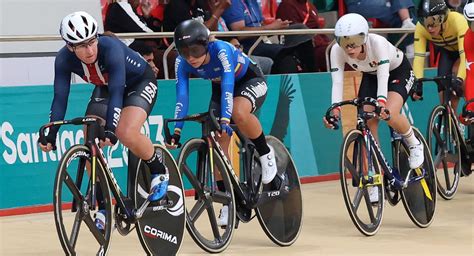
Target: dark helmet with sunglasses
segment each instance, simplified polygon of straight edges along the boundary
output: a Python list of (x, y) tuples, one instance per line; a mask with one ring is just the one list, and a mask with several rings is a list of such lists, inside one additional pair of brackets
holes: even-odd
[(189, 58), (189, 56), (196, 58), (200, 57), (206, 54), (209, 41), (210, 31), (205, 25), (198, 21), (194, 20), (186, 20), (179, 24), (176, 28), (174, 32), (174, 42), (177, 50), (180, 55), (185, 58)]
[(445, 22), (450, 11), (444, 0), (423, 0), (420, 4), (418, 11), (418, 18), (421, 24), (426, 28), (430, 27), (434, 27), (441, 26)]
[(367, 42), (369, 28), (367, 20), (362, 16), (353, 12), (348, 14), (344, 15), (336, 22), (335, 29), (335, 37), (338, 44), (342, 49), (349, 48), (353, 48), (358, 47), (362, 45)]

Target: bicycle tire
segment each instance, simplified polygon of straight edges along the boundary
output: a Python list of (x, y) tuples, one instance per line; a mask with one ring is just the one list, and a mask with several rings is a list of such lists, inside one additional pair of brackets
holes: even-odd
[[(424, 146), (424, 157), (425, 159), (422, 168), (426, 171), (423, 179), (419, 181), (408, 183), (407, 187), (401, 190), (401, 196), (403, 204), (408, 215), (415, 225), (421, 228), (426, 228), (433, 222), (436, 210), (437, 195), (437, 182), (432, 159), (426, 142), (420, 132), (416, 128), (412, 128), (416, 137)], [(400, 175), (402, 179), (405, 179), (409, 169), (408, 163), (409, 149), (408, 145), (404, 142), (400, 142), (397, 151), (396, 158), (394, 162), (395, 167), (400, 171)]]
[[(433, 109), (430, 115), (427, 131), (428, 146), (431, 152), (436, 173), (437, 189), (441, 197), (446, 200), (451, 200), (455, 195), (458, 189), (461, 171), (461, 156), (460, 141), (453, 124), (454, 120), (447, 120), (446, 108), (442, 105), (439, 105)], [(447, 128), (450, 124), (452, 125), (451, 134), (448, 136), (453, 140), (446, 144), (448, 154), (444, 156), (444, 148), (440, 144), (440, 142), (444, 144), (447, 139)], [(439, 116), (442, 119), (438, 119)], [(452, 166), (452, 172), (450, 169)]]
[[(169, 182), (167, 196), (171, 203), (171, 205), (165, 208), (161, 208), (152, 203), (149, 205), (141, 218), (137, 219), (136, 226), (136, 230), (141, 244), (147, 255), (177, 255), (182, 244), (185, 227), (185, 200), (184, 189), (180, 174), (172, 155), (163, 145), (154, 145), (155, 150), (167, 168), (169, 173)], [(136, 175), (134, 181), (133, 197), (135, 209), (139, 208), (147, 198), (150, 187), (151, 178), (148, 166), (141, 160), (138, 161)]]
[(299, 236), (301, 230), (303, 219), (303, 203), (301, 191), (301, 186), (297, 170), (293, 160), (285, 145), (279, 140), (272, 136), (266, 136), (267, 143), (273, 147), (278, 170), (276, 177), (270, 184), (264, 185), (263, 193), (271, 191), (272, 183), (281, 182), (287, 182), (288, 190), (288, 194), (283, 197), (276, 197), (277, 199), (268, 201), (263, 204), (259, 204), (255, 210), (261, 227), (267, 236), (271, 241), (280, 246), (289, 246), (293, 244)]
[[(208, 156), (209, 145), (202, 139), (192, 139), (185, 143), (179, 155), (178, 168), (183, 178), (183, 182), (191, 186), (194, 191), (194, 197), (190, 200), (188, 197), (188, 206), (186, 210), (186, 227), (190, 235), (196, 244), (205, 251), (212, 253), (218, 253), (224, 251), (229, 245), (233, 236), (236, 219), (236, 210), (235, 199), (231, 179), (223, 160), (215, 148), (213, 151), (213, 157), (216, 170), (225, 170), (220, 172), (226, 191), (225, 193), (221, 192), (213, 193), (210, 189), (209, 179), (203, 179), (201, 175), (212, 173), (205, 167), (210, 167)], [(224, 229), (220, 229), (217, 225), (217, 218), (215, 208), (216, 204), (220, 207), (224, 205), (228, 205), (228, 212), (227, 225)], [(203, 211), (207, 211), (207, 218), (202, 215)], [(207, 181), (203, 186), (203, 180)]]
[[(378, 231), (381, 225), (383, 217), (384, 201), (384, 193), (383, 182), (378, 163), (374, 153), (372, 155), (373, 177), (378, 177), (378, 182), (375, 182), (378, 189), (378, 202), (374, 204), (370, 202), (368, 190), (368, 186), (362, 185), (360, 183), (359, 171), (362, 170), (366, 176), (368, 172), (367, 163), (364, 159), (366, 146), (364, 138), (361, 131), (353, 129), (345, 135), (341, 149), (340, 166), (340, 181), (342, 189), (344, 201), (349, 214), (353, 223), (360, 232), (367, 236), (375, 235)], [(362, 199), (364, 199), (367, 210), (365, 214), (362, 211), (358, 212), (361, 205)], [(354, 203), (351, 199), (354, 198)]]
[[(59, 163), (54, 183), (53, 200), (55, 223), (61, 245), (66, 255), (71, 255), (84, 254), (89, 255), (93, 254), (102, 255), (106, 255), (109, 248), (112, 231), (112, 212), (111, 199), (108, 182), (101, 165), (97, 163), (96, 176), (100, 182), (96, 183), (100, 186), (105, 207), (106, 217), (105, 229), (102, 234), (96, 227), (94, 218), (88, 202), (92, 202), (88, 199), (91, 195), (90, 182), (91, 178), (85, 168), (87, 162), (91, 163), (91, 154), (88, 148), (83, 145), (74, 145), (66, 151)], [(99, 249), (95, 252), (91, 243), (95, 239), (99, 245)], [(80, 229), (81, 223), (85, 223), (88, 229)], [(75, 205), (70, 204), (73, 196), (75, 199)], [(79, 236), (84, 243), (77, 244)], [(72, 225), (67, 221), (72, 218), (74, 219)], [(77, 211), (73, 212), (74, 207)], [(71, 210), (67, 209), (71, 206)]]

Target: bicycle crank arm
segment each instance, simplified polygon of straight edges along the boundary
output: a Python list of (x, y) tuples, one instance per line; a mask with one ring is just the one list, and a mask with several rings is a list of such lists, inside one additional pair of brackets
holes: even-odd
[(149, 204), (152, 203), (148, 200), (145, 201), (142, 205), (135, 213), (136, 220), (142, 217), (143, 215), (147, 210), (155, 212), (157, 211), (164, 210), (174, 205), (174, 202), (171, 200), (167, 199), (163, 199), (159, 201), (158, 204), (153, 206), (149, 207)]
[(423, 174), (421, 168), (416, 168), (415, 170), (416, 174), (422, 177), (420, 180), (420, 183), (427, 198), (433, 201), (431, 194), (425, 179)]
[(145, 211), (147, 207), (150, 203), (151, 202), (147, 199), (135, 213), (135, 215), (136, 219), (140, 219), (143, 215), (143, 214)]

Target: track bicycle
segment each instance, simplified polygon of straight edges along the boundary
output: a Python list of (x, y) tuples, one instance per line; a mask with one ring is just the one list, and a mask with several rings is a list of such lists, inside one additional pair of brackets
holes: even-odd
[(446, 75), (444, 76), (438, 76), (431, 78), (422, 78), (417, 80), (423, 82), (432, 81), (444, 88), (443, 93), (443, 103), (434, 107), (430, 114), (427, 129), (427, 137), (428, 145), (432, 153), (438, 186), (438, 191), (442, 198), (449, 200), (453, 198), (457, 192), (460, 178), (464, 174), (470, 174), (471, 170), (471, 164), (474, 158), (474, 150), (466, 143), (455, 110), (451, 107), (451, 100), (453, 93), (453, 89), (451, 86), (452, 75)]
[[(393, 163), (393, 168), (387, 161), (378, 143), (375, 139), (367, 125), (368, 120), (379, 116), (381, 109), (376, 99), (367, 97), (363, 99), (358, 98), (333, 104), (326, 112), (326, 119), (338, 129), (337, 119), (330, 114), (333, 109), (346, 105), (352, 105), (357, 107), (357, 127), (345, 135), (341, 149), (340, 162), (340, 181), (346, 207), (353, 223), (360, 232), (367, 236), (375, 235), (381, 226), (383, 215), (385, 196), (391, 205), (396, 205), (401, 199), (408, 215), (415, 225), (422, 228), (428, 227), (433, 222), (436, 206), (436, 183), (432, 160), (426, 143), (422, 135), (417, 129), (413, 128), (416, 137), (424, 146), (424, 162), (420, 168), (412, 169), (408, 166), (409, 147), (398, 133), (391, 129), (391, 140)], [(376, 202), (370, 200), (369, 189), (374, 189), (378, 196)], [(363, 111), (366, 104), (376, 108), (373, 112)]]
[[(249, 222), (256, 215), (262, 228), (267, 236), (276, 244), (280, 246), (289, 246), (295, 242), (300, 232), (302, 224), (302, 204), (301, 187), (296, 167), (288, 151), (282, 142), (271, 136), (266, 137), (267, 143), (273, 147), (278, 169), (277, 175), (271, 183), (264, 185), (261, 181), (261, 168), (259, 158), (254, 146), (251, 141), (244, 137), (235, 125), (231, 125), (238, 139), (238, 168), (234, 167), (224, 153), (217, 140), (219, 125), (212, 111), (204, 113), (192, 115), (179, 119), (165, 119), (164, 124), (166, 137), (170, 136), (168, 124), (172, 122), (187, 121), (199, 122), (202, 128), (202, 138), (194, 138), (186, 142), (183, 146), (178, 159), (178, 167), (183, 177), (183, 181), (190, 184), (194, 192), (194, 197), (187, 202), (186, 226), (189, 233), (198, 246), (209, 253), (216, 253), (224, 251), (230, 243), (234, 232), (240, 222)], [(219, 227), (217, 223), (217, 210), (228, 206), (227, 225)], [(226, 191), (220, 191), (216, 184), (217, 177), (221, 178)], [(240, 170), (240, 178), (235, 174)]]
[[(110, 242), (112, 234), (115, 229), (123, 236), (128, 235), (135, 227), (141, 244), (147, 255), (176, 255), (181, 245), (184, 232), (185, 215), (184, 195), (182, 181), (175, 162), (170, 153), (162, 145), (154, 145), (156, 151), (164, 164), (168, 169), (170, 177), (167, 196), (158, 202), (149, 202), (148, 197), (151, 178), (147, 165), (138, 158), (129, 152), (129, 160), (127, 194), (124, 195), (111, 170), (102, 150), (99, 146), (99, 138), (103, 138), (103, 129), (99, 124), (98, 119), (89, 117), (80, 117), (70, 120), (59, 121), (48, 123), (40, 128), (40, 142), (46, 145), (45, 130), (54, 126), (71, 125), (85, 125), (86, 134), (85, 143), (71, 146), (64, 154), (59, 163), (54, 183), (54, 195), (53, 200), (55, 224), (61, 245), (66, 255), (76, 255), (80, 254), (91, 255), (106, 255), (110, 248)], [(99, 200), (104, 202), (105, 214), (105, 228), (102, 232), (95, 225), (94, 216), (97, 211)], [(112, 226), (112, 219), (116, 221)]]

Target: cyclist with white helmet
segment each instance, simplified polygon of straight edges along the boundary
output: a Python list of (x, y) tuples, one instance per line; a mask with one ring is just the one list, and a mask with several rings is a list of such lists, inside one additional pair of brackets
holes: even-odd
[[(375, 34), (368, 34), (369, 27), (365, 18), (358, 14), (350, 13), (340, 17), (335, 26), (335, 36), (337, 43), (332, 47), (330, 55), (330, 70), (332, 78), (332, 103), (337, 103), (343, 101), (343, 89), (344, 69), (346, 62), (354, 69), (363, 73), (358, 95), (359, 98), (370, 97), (375, 98), (383, 108), (380, 115), (391, 127), (403, 136), (410, 147), (409, 168), (416, 168), (422, 165), (424, 158), (422, 145), (415, 136), (413, 130), (406, 117), (400, 114), (401, 109), (408, 96), (414, 81), (414, 75), (409, 62), (402, 52), (383, 37)], [(378, 119), (372, 119), (367, 122), (370, 129), (377, 139)], [(377, 201), (377, 186), (369, 192), (372, 202)], [(324, 117), (323, 122), (327, 128), (335, 128)], [(332, 114), (340, 118), (340, 109), (335, 109)], [(390, 117), (385, 113), (384, 108), (389, 111)]]
[[(469, 28), (465, 34), (464, 41), (466, 61), (466, 73), (465, 92), (465, 96), (466, 102), (474, 98), (474, 1), (465, 5), (463, 13), (465, 18), (469, 24)], [(474, 104), (468, 105), (468, 110), (474, 111)], [(463, 118), (460, 119), (463, 120)]]
[[(105, 129), (105, 139), (101, 142), (101, 146), (112, 145), (116, 143), (118, 139), (136, 155), (147, 163), (152, 173), (151, 190), (149, 197), (150, 201), (156, 201), (163, 198), (167, 191), (169, 177), (166, 168), (162, 163), (155, 151), (151, 141), (148, 137), (140, 133), (141, 128), (152, 109), (157, 97), (157, 83), (152, 69), (141, 56), (114, 37), (102, 36), (98, 35), (98, 28), (96, 20), (88, 13), (80, 11), (67, 15), (62, 21), (60, 27), (60, 35), (67, 44), (56, 54), (55, 65), (54, 92), (50, 115), (50, 122), (64, 119), (71, 85), (71, 74), (74, 73), (95, 86), (86, 110), (86, 115), (102, 118)], [(51, 128), (46, 137), (47, 141), (46, 145), (39, 143), (42, 150), (47, 152), (55, 148), (58, 128)], [(96, 226), (103, 231), (105, 222), (105, 216), (102, 211), (105, 206), (102, 198), (98, 198), (99, 204), (99, 210), (96, 214)], [(98, 197), (103, 193), (97, 192)]]
[[(238, 127), (241, 132), (253, 142), (259, 155), (262, 166), (262, 182), (266, 184), (271, 183), (277, 172), (274, 151), (267, 143), (260, 122), (254, 114), (262, 105), (266, 97), (267, 91), (267, 85), (263, 73), (257, 65), (241, 51), (229, 43), (221, 40), (209, 40), (210, 32), (203, 24), (195, 20), (186, 20), (178, 25), (174, 32), (174, 41), (179, 54), (176, 60), (175, 67), (177, 82), (177, 99), (175, 117), (181, 118), (187, 115), (189, 100), (189, 79), (191, 75), (205, 79), (212, 80), (212, 93), (209, 111), (217, 110), (217, 114), (220, 118), (221, 135), (219, 142), (226, 154), (233, 130), (229, 125), (232, 120)], [(168, 141), (168, 147), (173, 147), (178, 144), (183, 123), (176, 123), (172, 141)], [(227, 225), (227, 206), (223, 206), (217, 225), (223, 226)], [(220, 191), (226, 190), (222, 180), (218, 180), (217, 185)]]

